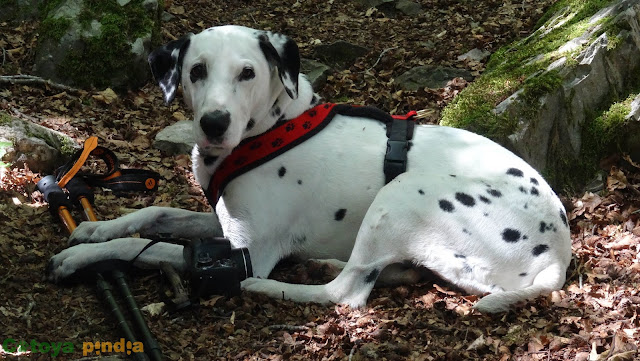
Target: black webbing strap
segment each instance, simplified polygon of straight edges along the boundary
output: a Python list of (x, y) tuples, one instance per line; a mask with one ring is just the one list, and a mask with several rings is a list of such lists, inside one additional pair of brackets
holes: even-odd
[(385, 184), (390, 182), (400, 174), (406, 171), (407, 167), (407, 155), (411, 145), (411, 141), (414, 132), (416, 111), (412, 111), (403, 116), (397, 115), (391, 115), (374, 107), (366, 106), (353, 106), (340, 104), (335, 107), (337, 113), (348, 116), (359, 117), (364, 117), (377, 120), (385, 123), (387, 130), (387, 148), (384, 160), (383, 168), (385, 176)]
[(385, 182), (388, 183), (400, 174), (404, 173), (407, 168), (407, 154), (411, 144), (410, 140), (413, 138), (413, 134), (415, 123), (410, 117), (405, 118), (393, 118), (392, 122), (387, 124), (387, 150), (385, 155), (384, 164)]

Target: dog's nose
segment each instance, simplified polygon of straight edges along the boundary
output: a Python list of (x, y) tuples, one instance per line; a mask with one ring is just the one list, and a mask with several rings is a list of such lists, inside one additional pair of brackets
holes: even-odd
[(211, 139), (218, 138), (224, 134), (228, 127), (230, 123), (230, 113), (217, 110), (216, 111), (210, 112), (203, 115), (200, 120), (200, 125), (205, 134)]

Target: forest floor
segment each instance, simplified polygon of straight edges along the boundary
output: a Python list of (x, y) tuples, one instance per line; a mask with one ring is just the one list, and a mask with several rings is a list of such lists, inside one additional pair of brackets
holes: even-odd
[[(568, 194), (558, 189), (570, 218), (574, 257), (564, 289), (541, 297), (504, 314), (485, 315), (471, 309), (478, 297), (459, 294), (442, 281), (374, 290), (365, 309), (352, 309), (343, 305), (298, 304), (247, 293), (229, 299), (216, 297), (191, 310), (147, 316), (149, 325), (168, 360), (631, 360), (638, 358), (640, 286), (640, 169), (622, 155), (614, 155), (603, 170), (604, 189), (597, 193)], [(413, 66), (431, 64), (465, 68), (480, 75), (484, 62), (460, 62), (456, 57), (474, 48), (493, 51), (519, 37), (527, 36), (552, 0), (484, 1), (422, 0), (423, 15), (390, 17), (358, 7), (355, 1), (300, 0), (296, 2), (280, 0), (237, 1), (165, 0), (167, 11), (176, 17), (163, 25), (164, 41), (217, 24), (234, 23), (286, 33), (298, 41), (303, 57), (312, 58), (314, 45), (343, 39), (371, 50), (348, 68), (336, 70), (318, 92), (328, 101), (373, 105), (398, 114), (413, 109), (431, 109), (431, 123), (436, 121), (441, 110), (465, 84), (457, 81), (444, 89), (403, 92), (395, 88), (393, 79)], [(66, 247), (67, 236), (60, 225), (54, 222), (33, 182), (40, 176), (26, 169), (3, 170), (0, 194), (0, 340), (74, 343), (76, 351), (57, 355), (62, 360), (83, 358), (82, 342), (117, 341), (121, 336), (114, 320), (98, 297), (94, 284), (62, 287), (43, 281), (43, 272), (49, 258)], [(143, 88), (111, 99), (100, 91), (62, 92), (40, 86), (0, 85), (0, 109), (65, 133), (80, 141), (97, 134), (101, 144), (115, 151), (124, 166), (156, 170), (164, 177), (156, 194), (118, 197), (105, 190), (96, 190), (96, 208), (100, 219), (110, 219), (150, 205), (171, 206), (206, 212), (209, 208), (190, 172), (190, 161), (187, 155), (167, 156), (150, 146), (157, 131), (190, 115), (179, 100), (164, 106), (158, 87), (151, 82)], [(37, 21), (17, 24), (0, 23), (0, 47), (5, 50), (0, 75), (31, 74), (37, 37)], [(163, 301), (164, 279), (157, 272), (137, 274), (129, 284), (141, 307)], [(271, 277), (294, 283), (326, 282), (325, 271), (291, 261), (278, 267)], [(40, 360), (50, 359), (49, 353), (28, 352), (20, 356), (0, 348), (0, 358), (16, 359), (26, 356)]]

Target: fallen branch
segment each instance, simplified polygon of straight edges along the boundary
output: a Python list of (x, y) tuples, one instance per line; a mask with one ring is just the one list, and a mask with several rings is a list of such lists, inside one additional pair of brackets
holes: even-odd
[(57, 83), (51, 81), (40, 77), (29, 75), (11, 75), (9, 76), (0, 76), (0, 84), (5, 83), (11, 84), (26, 85), (43, 85), (52, 88), (68, 92), (79, 93), (83, 91), (63, 84)]
[(296, 332), (305, 331), (309, 329), (309, 327), (301, 325), (291, 325), (281, 324), (279, 325), (272, 325), (268, 326), (268, 329), (274, 331), (282, 330), (290, 332)]
[(385, 54), (390, 51), (393, 50), (397, 49), (399, 47), (394, 47), (390, 48), (387, 48), (382, 51), (379, 56), (375, 63), (369, 68), (366, 70), (369, 71), (377, 66), (377, 65)]
[(31, 318), (30, 313), (35, 305), (35, 300), (34, 300), (32, 295), (30, 293), (28, 296), (28, 304), (25, 311), (21, 317), (25, 320), (27, 325), (27, 329), (31, 329)]

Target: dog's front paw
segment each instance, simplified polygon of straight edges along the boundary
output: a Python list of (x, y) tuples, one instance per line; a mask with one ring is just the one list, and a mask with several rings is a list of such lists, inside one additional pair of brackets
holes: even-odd
[(124, 236), (123, 231), (119, 226), (116, 219), (116, 221), (102, 221), (88, 222), (88, 221), (80, 223), (70, 236), (68, 240), (68, 246), (74, 246), (83, 243), (99, 243), (108, 241), (112, 239)]
[(77, 271), (86, 267), (99, 260), (104, 258), (104, 253), (100, 246), (101, 245), (89, 244), (80, 244), (73, 247), (68, 248), (55, 255), (50, 259), (45, 272), (45, 278), (49, 281), (58, 283), (71, 276)]

